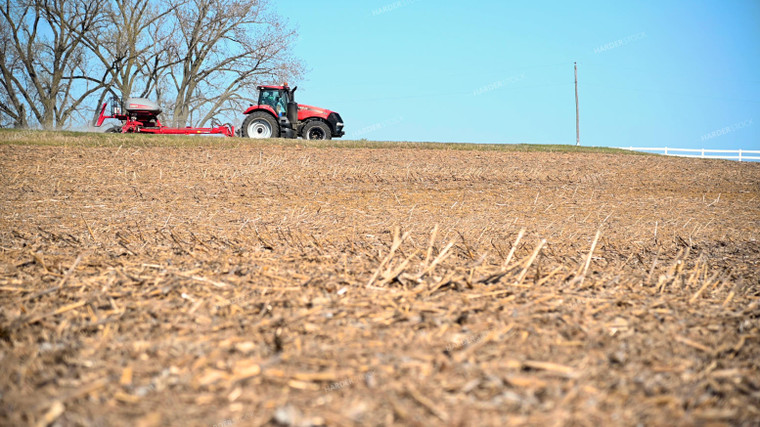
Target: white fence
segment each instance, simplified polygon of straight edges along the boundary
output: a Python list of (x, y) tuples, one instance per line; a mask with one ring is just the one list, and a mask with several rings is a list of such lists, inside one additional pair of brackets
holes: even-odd
[(756, 150), (728, 150), (706, 149), (687, 149), (663, 147), (616, 147), (627, 150), (660, 153), (665, 155), (674, 156), (699, 158), (722, 159), (744, 161), (760, 161), (760, 151)]

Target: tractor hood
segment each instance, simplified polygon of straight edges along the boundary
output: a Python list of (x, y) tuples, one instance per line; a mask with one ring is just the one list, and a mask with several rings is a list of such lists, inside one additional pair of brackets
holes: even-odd
[(329, 115), (333, 111), (313, 106), (311, 106), (303, 104), (298, 104), (298, 107), (299, 111), (304, 110), (309, 111), (314, 115), (325, 115), (325, 116)]
[(329, 124), (334, 137), (340, 137), (344, 135), (343, 127), (344, 125), (341, 116), (337, 113), (330, 110), (303, 104), (298, 104), (298, 121), (303, 122), (317, 118), (327, 122)]

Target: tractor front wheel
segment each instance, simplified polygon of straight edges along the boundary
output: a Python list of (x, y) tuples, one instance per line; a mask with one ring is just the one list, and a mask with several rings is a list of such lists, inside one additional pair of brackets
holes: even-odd
[(242, 137), (261, 139), (262, 138), (276, 138), (280, 136), (279, 126), (272, 115), (266, 112), (260, 111), (255, 111), (247, 116), (242, 125)]
[(331, 131), (329, 126), (325, 123), (321, 121), (317, 120), (308, 121), (304, 126), (302, 134), (303, 138), (309, 140), (331, 140)]

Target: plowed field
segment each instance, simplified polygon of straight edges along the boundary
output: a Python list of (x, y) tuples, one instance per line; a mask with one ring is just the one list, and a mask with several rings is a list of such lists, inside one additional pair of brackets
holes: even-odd
[(264, 425), (758, 425), (760, 406), (760, 164), (636, 155), (574, 152), (511, 152), (417, 149), (308, 148), (273, 145), (165, 147), (0, 146), (0, 424), (69, 426)]

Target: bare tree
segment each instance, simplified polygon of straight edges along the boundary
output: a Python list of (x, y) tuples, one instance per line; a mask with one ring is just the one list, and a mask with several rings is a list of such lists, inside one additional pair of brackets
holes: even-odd
[[(13, 40), (11, 27), (6, 19), (0, 19), (0, 72), (2, 76), (0, 80), (0, 126), (4, 127), (11, 126), (15, 128), (25, 128), (29, 127), (26, 104), (19, 91), (22, 84), (19, 80), (19, 76), (24, 75), (20, 72), (21, 65), (13, 47)], [(9, 8), (9, 4), (5, 4), (5, 10)]]
[(6, 0), (0, 7), (0, 124), (21, 127), (39, 125), (46, 129), (65, 127), (86, 110), (83, 103), (99, 96), (101, 102), (110, 93), (125, 98), (131, 96), (156, 97), (159, 103), (168, 106), (167, 112), (176, 126), (185, 126), (190, 119), (203, 126), (216, 115), (231, 111), (239, 112), (254, 93), (256, 84), (298, 77), (302, 72), (302, 64), (292, 56), (290, 47), (296, 35), (279, 17), (272, 13), (267, 0)]
[(0, 8), (3, 52), (0, 57), (0, 71), (3, 77), (2, 96), (8, 100), (11, 107), (3, 109), (4, 114), (12, 118), (16, 126), (29, 126), (29, 121), (24, 119), (27, 108), (38, 123), (45, 129), (52, 129), (66, 126), (84, 100), (93, 93), (101, 89), (102, 85), (79, 85), (72, 76), (89, 72), (83, 41), (84, 35), (98, 30), (104, 0), (8, 0)]
[(167, 69), (175, 64), (169, 60), (169, 53), (165, 48), (170, 40), (170, 36), (175, 25), (171, 20), (171, 12), (174, 6), (166, 2), (151, 0), (122, 0), (108, 2), (104, 12), (106, 24), (102, 31), (85, 34), (84, 43), (101, 65), (100, 76), (82, 75), (77, 78), (101, 84), (108, 89), (100, 95), (100, 103), (109, 93), (125, 98), (132, 96), (146, 97), (155, 93), (160, 79), (165, 75)]
[(296, 36), (295, 31), (288, 29), (279, 17), (270, 12), (268, 2), (264, 0), (191, 0), (174, 6), (173, 12), (178, 26), (177, 36), (172, 51), (176, 56), (177, 65), (170, 68), (169, 77), (175, 97), (171, 107), (174, 125), (185, 126), (190, 118), (196, 119), (196, 124), (203, 126), (217, 114), (232, 110), (239, 110), (254, 92), (256, 84), (261, 82), (298, 77), (302, 72), (302, 64), (293, 57), (289, 47)]

